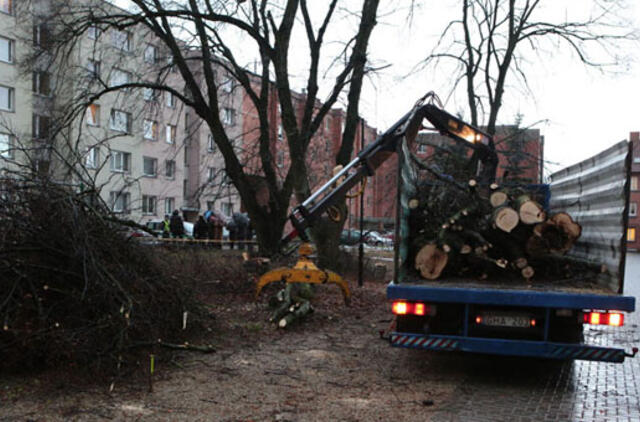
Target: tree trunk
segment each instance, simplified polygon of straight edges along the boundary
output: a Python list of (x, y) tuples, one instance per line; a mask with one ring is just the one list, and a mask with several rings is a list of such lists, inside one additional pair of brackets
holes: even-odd
[(340, 235), (345, 221), (349, 211), (344, 203), (335, 206), (339, 209), (339, 220), (336, 222), (324, 216), (317, 220), (312, 231), (313, 236), (317, 250), (318, 261), (317, 263), (320, 268), (333, 270), (339, 273), (344, 269), (339, 267), (342, 261), (342, 252), (340, 249)]

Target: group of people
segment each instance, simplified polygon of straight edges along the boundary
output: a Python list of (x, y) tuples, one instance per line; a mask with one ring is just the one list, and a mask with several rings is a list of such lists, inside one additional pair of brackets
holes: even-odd
[[(223, 240), (223, 228), (226, 227), (229, 232), (230, 247), (233, 249), (236, 244), (242, 249), (245, 244), (237, 241), (243, 241), (250, 240), (253, 236), (250, 220), (246, 214), (242, 213), (234, 213), (231, 218), (226, 221), (215, 213), (211, 211), (208, 211), (199, 216), (193, 230), (193, 238), (198, 239)], [(180, 238), (185, 237), (184, 222), (178, 211), (174, 210), (171, 216), (165, 215), (163, 231), (163, 237)], [(215, 246), (220, 247), (222, 243), (217, 243)]]

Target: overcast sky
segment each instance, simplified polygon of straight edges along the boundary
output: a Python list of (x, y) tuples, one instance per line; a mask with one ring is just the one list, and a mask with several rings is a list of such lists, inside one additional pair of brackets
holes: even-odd
[[(640, 54), (635, 61), (616, 75), (587, 68), (572, 57), (566, 48), (562, 52), (535, 63), (532, 73), (528, 75), (535, 97), (510, 94), (502, 109), (498, 123), (509, 124), (518, 112), (524, 114), (524, 125), (543, 120), (549, 121), (535, 126), (545, 136), (545, 159), (563, 166), (580, 161), (621, 140), (628, 139), (630, 131), (640, 131)], [(405, 113), (422, 93), (433, 89), (443, 98), (449, 90), (452, 82), (447, 70), (416, 74), (407, 80), (401, 80), (396, 76), (405, 74), (415, 63), (417, 59), (430, 51), (449, 18), (448, 14), (459, 11), (455, 1), (427, 2), (409, 26), (402, 13), (392, 19), (381, 19), (374, 32), (371, 46), (374, 59), (385, 60), (392, 66), (375, 79), (376, 89), (370, 83), (363, 99), (363, 115), (382, 131)], [(640, 5), (633, 4), (626, 15), (634, 20), (636, 26), (640, 28)], [(467, 107), (464, 103), (449, 102), (445, 108), (454, 113)], [(585, 3), (576, 1), (558, 1), (568, 8), (582, 9)], [(559, 166), (547, 165), (548, 170)]]

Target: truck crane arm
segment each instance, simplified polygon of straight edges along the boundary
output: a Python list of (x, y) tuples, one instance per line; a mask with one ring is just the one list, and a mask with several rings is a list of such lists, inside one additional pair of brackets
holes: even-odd
[[(306, 230), (312, 226), (317, 219), (366, 177), (373, 175), (376, 169), (397, 150), (400, 140), (406, 136), (411, 144), (415, 139), (424, 119), (428, 120), (436, 130), (474, 149), (472, 160), (477, 159), (481, 164), (476, 169), (481, 182), (493, 183), (497, 162), (497, 158), (491, 136), (451, 115), (434, 104), (437, 97), (432, 93), (428, 93), (406, 114), (384, 133), (378, 136), (376, 140), (360, 151), (356, 157), (326, 183), (292, 211), (290, 218), (294, 229), (282, 238), (280, 247), (284, 254), (290, 241), (298, 237), (304, 242), (299, 249), (300, 258), (293, 268), (282, 267), (272, 270), (264, 274), (257, 280), (255, 297), (258, 297), (265, 285), (282, 280), (286, 283), (337, 284), (343, 291), (345, 303), (349, 303), (351, 295), (346, 281), (336, 273), (318, 268), (310, 259), (311, 248)], [(429, 103), (424, 103), (427, 98), (431, 99)]]
[[(492, 136), (448, 113), (433, 103), (436, 95), (430, 92), (417, 102), (414, 107), (374, 141), (360, 151), (356, 157), (301, 204), (294, 209), (289, 217), (294, 229), (281, 239), (282, 249), (292, 240), (299, 236), (305, 243), (309, 240), (306, 232), (323, 213), (342, 198), (365, 177), (372, 176), (377, 168), (396, 151), (400, 140), (406, 136), (410, 142), (414, 141), (426, 118), (440, 134), (450, 137), (474, 150), (471, 165), (476, 163), (476, 174), (482, 183), (490, 183), (494, 181), (498, 161)], [(423, 102), (428, 98), (432, 99), (427, 104)]]

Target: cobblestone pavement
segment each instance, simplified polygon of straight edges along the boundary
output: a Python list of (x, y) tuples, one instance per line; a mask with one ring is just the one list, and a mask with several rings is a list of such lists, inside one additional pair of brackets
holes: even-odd
[[(495, 357), (491, 356), (448, 355), (442, 354), (433, 364), (440, 376), (460, 377), (461, 383), (449, 402), (441, 404), (431, 420), (438, 421), (640, 421), (640, 357), (627, 358), (623, 364), (581, 361), (562, 363), (553, 361)], [(629, 350), (634, 346), (640, 346), (640, 314), (636, 312), (628, 316), (623, 328), (589, 328), (585, 330), (586, 343), (616, 346)], [(640, 297), (640, 254), (628, 254), (625, 281), (625, 295)]]

